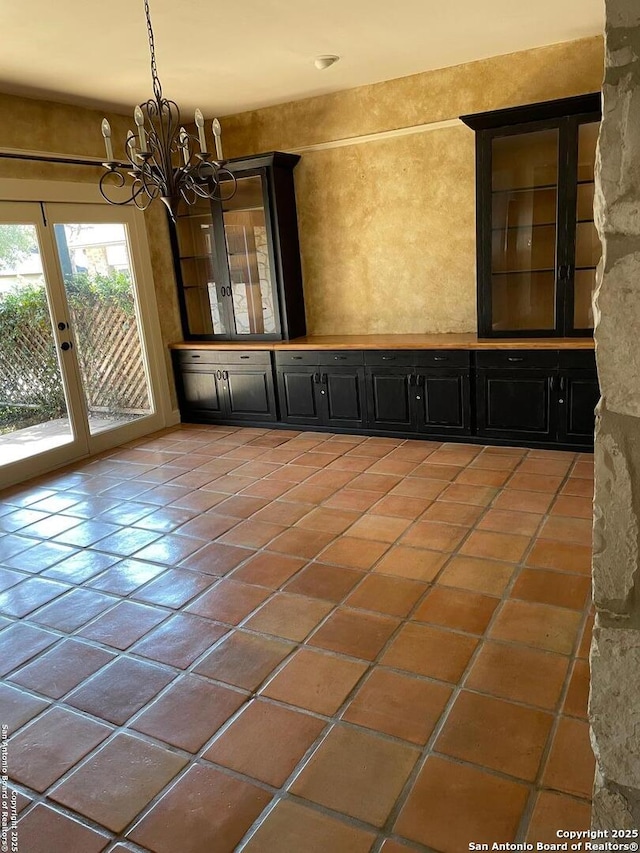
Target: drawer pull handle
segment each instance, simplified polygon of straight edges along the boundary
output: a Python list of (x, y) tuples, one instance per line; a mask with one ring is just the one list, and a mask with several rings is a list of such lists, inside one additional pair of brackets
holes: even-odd
[(191, 357), (193, 359), (197, 359), (201, 358), (201, 355), (192, 354)]
[(388, 361), (395, 360), (395, 356), (382, 356), (382, 360), (384, 361)]
[(244, 360), (249, 359), (250, 359), (250, 356), (248, 355), (241, 355), (240, 358)]
[(292, 356), (292, 360), (302, 360), (302, 356)]
[(346, 360), (346, 356), (341, 355), (333, 357), (336, 360)]
[(508, 360), (510, 362), (520, 362), (524, 361), (524, 358), (522, 357), (508, 357), (507, 361)]
[(444, 356), (434, 356), (434, 361), (440, 362), (443, 361), (448, 361), (449, 359), (448, 357)]

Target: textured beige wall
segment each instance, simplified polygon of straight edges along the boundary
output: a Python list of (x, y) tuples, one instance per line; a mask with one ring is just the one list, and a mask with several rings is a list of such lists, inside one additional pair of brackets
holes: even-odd
[[(456, 332), (475, 331), (475, 255), (474, 136), (467, 127), (460, 126), (379, 140), (368, 143), (306, 153), (295, 171), (309, 332), (314, 334)], [(454, 118), (462, 114), (594, 91), (601, 86), (602, 40), (594, 38), (491, 59), (224, 118), (225, 154), (232, 157), (272, 150), (283, 150)], [(99, 111), (0, 94), (0, 147), (25, 148), (88, 156), (103, 156)], [(182, 338), (164, 211), (154, 206), (145, 214), (164, 344)], [(99, 169), (0, 160), (0, 177), (94, 182), (99, 178)], [(115, 141), (123, 138), (131, 119), (122, 116), (110, 116)]]
[[(0, 148), (10, 148), (52, 152), (81, 157), (104, 157), (105, 151), (99, 125), (105, 113), (58, 103), (17, 97), (0, 93)], [(176, 406), (170, 358), (166, 344), (182, 338), (173, 266), (164, 207), (154, 204), (144, 215), (149, 244), (165, 357), (172, 396), (172, 404)], [(101, 168), (85, 167), (0, 159), (0, 177), (33, 180), (64, 181), (97, 184), (102, 172)], [(119, 146), (132, 122), (131, 118), (109, 114), (116, 157), (119, 153)]]
[[(308, 328), (310, 334), (472, 332), (476, 327), (474, 133), (463, 125), (305, 153), (295, 172)], [(237, 115), (223, 119), (225, 154), (232, 157), (272, 150), (288, 150), (454, 118), (464, 114), (592, 92), (600, 89), (603, 65), (602, 39), (597, 37), (499, 57)]]

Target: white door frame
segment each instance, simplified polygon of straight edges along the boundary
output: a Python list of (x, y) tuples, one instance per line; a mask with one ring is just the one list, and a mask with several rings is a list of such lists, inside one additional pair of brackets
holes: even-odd
[[(78, 204), (100, 205), (105, 219), (117, 220), (126, 223), (129, 230), (132, 266), (134, 266), (137, 286), (139, 322), (145, 356), (145, 365), (150, 382), (150, 393), (156, 414), (133, 421), (125, 427), (106, 431), (88, 437), (88, 451), (80, 452), (78, 459), (104, 451), (174, 423), (175, 419), (170, 400), (169, 384), (163, 354), (163, 346), (148, 243), (143, 213), (130, 204), (116, 207), (107, 204), (99, 193), (97, 183), (53, 182), (16, 179), (0, 179), (0, 201), (25, 202), (43, 202), (57, 205)], [(68, 461), (63, 454), (50, 451), (3, 467), (0, 476), (0, 488), (53, 469)]]

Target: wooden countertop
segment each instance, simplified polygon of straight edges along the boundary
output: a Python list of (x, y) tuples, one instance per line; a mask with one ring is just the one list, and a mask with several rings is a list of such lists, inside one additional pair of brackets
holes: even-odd
[(537, 350), (556, 350), (560, 349), (581, 350), (594, 350), (594, 342), (592, 338), (500, 338), (480, 339), (474, 334), (450, 334), (400, 335), (389, 334), (377, 335), (353, 335), (307, 336), (285, 341), (195, 341), (170, 344), (171, 349), (228, 350), (232, 349), (251, 350), (390, 350), (448, 349), (471, 350), (512, 350), (516, 349)]

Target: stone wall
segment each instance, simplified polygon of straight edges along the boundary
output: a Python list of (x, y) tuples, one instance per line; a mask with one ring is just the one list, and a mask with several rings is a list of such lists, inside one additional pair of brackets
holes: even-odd
[(602, 394), (596, 431), (593, 582), (597, 616), (591, 655), (592, 677), (590, 704), (592, 741), (597, 761), (592, 823), (596, 829), (640, 828), (640, 571), (639, 533), (640, 529), (640, 33), (640, 6), (637, 0), (606, 0), (605, 80), (603, 90), (603, 115), (596, 170), (596, 222), (604, 248), (596, 297), (596, 352)]

